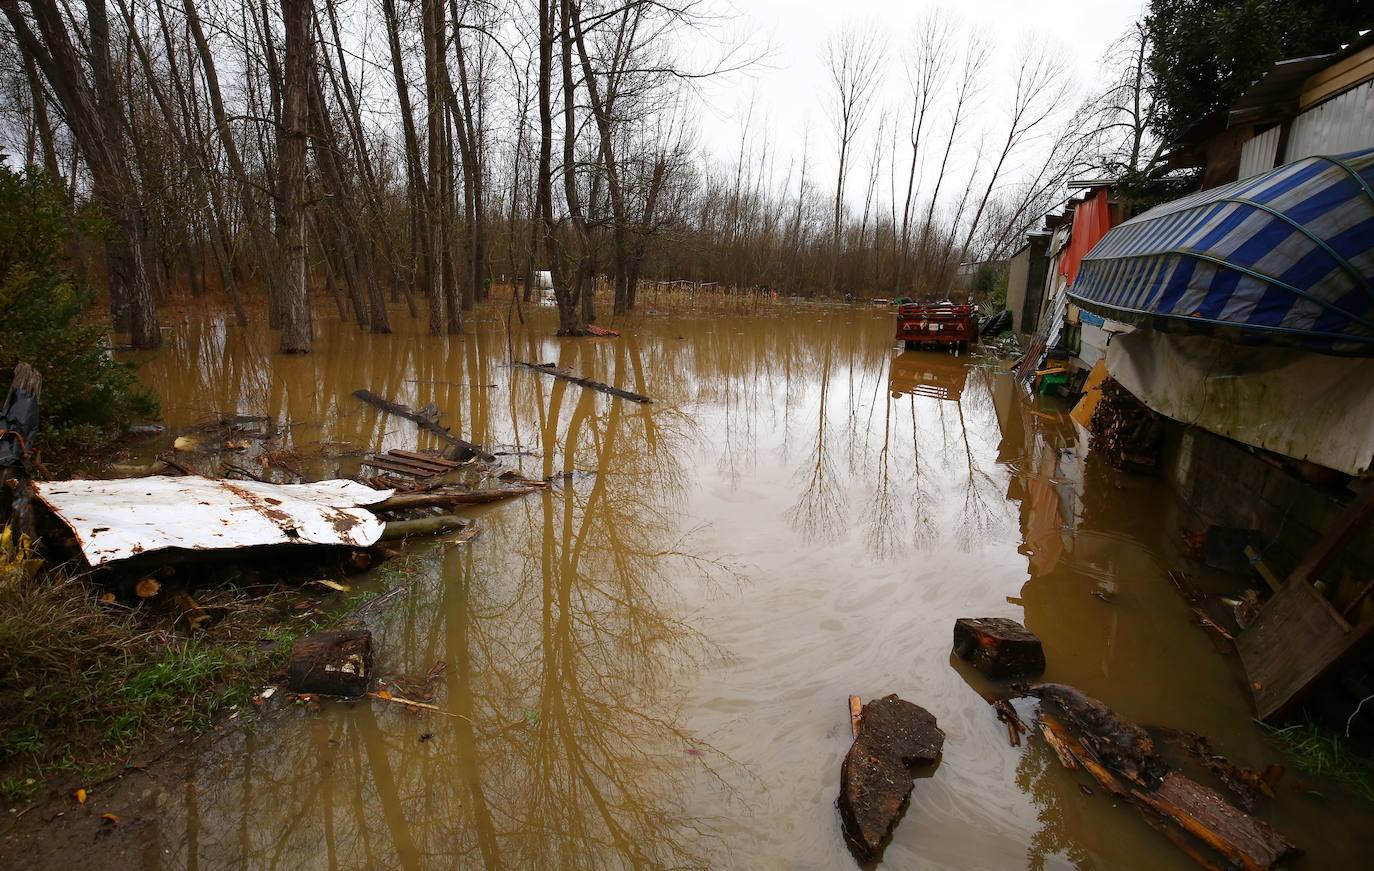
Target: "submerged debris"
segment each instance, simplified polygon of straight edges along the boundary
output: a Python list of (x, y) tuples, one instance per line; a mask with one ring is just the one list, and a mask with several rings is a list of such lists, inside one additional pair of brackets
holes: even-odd
[[(1060, 708), (1068, 721), (1068, 727), (1050, 713), (1041, 712), (1041, 729), (1049, 745), (1067, 769), (1084, 768), (1102, 788), (1132, 804), (1148, 824), (1160, 831), (1183, 852), (1205, 868), (1269, 869), (1282, 860), (1300, 854), (1300, 850), (1264, 821), (1250, 815), (1228, 802), (1221, 794), (1168, 767), (1156, 754), (1154, 742), (1143, 729), (1077, 689), (1059, 684), (1041, 684), (1026, 691)], [(1270, 768), (1265, 773), (1254, 775), (1260, 783), (1271, 785), (1278, 775)], [(1195, 746), (1199, 752), (1211, 751), (1205, 739)], [(1249, 777), (1249, 769), (1235, 769), (1238, 777)]]
[(412, 421), (450, 446), (448, 459), (463, 460), (474, 457), (485, 462), (494, 461), (494, 456), (484, 448), (456, 436), (440, 423), (438, 409), (431, 406), (417, 410), (385, 398), (365, 389), (360, 389), (353, 392), (354, 397), (386, 412)]
[(939, 759), (945, 737), (934, 716), (924, 709), (893, 694), (864, 704), (858, 723), (858, 733), (842, 764), (840, 795), (838, 801), (844, 837), (851, 850), (860, 861), (869, 861), (877, 857), (895, 825), (913, 785), (911, 767), (932, 765)]
[(299, 694), (316, 694), (349, 697), (358, 697), (367, 693), (372, 676), (373, 654), (372, 634), (366, 630), (339, 630), (316, 633), (295, 640), (287, 668), (288, 689)]
[(594, 390), (641, 404), (652, 403), (652, 399), (644, 395), (610, 385), (581, 376), (570, 370), (559, 367), (553, 363), (535, 364), (522, 361), (516, 361), (516, 365), (532, 369), (562, 380), (577, 384), (585, 388)]
[(1043, 673), (1046, 664), (1041, 640), (1019, 623), (1008, 618), (991, 617), (987, 618), (959, 618), (954, 625), (953, 646), (956, 655), (969, 662), (980, 671), (994, 678), (1035, 676)]

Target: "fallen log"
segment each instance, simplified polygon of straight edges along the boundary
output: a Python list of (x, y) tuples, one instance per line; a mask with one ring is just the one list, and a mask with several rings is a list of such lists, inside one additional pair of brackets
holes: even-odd
[[(1042, 716), (1042, 729), (1047, 735), (1054, 735), (1048, 741), (1058, 756), (1061, 751), (1067, 754), (1077, 765), (1064, 764), (1067, 769), (1080, 766), (1092, 776), (1102, 787), (1115, 796), (1124, 797), (1128, 795), (1126, 786), (1079, 740), (1070, 734), (1059, 721), (1049, 716)], [(1064, 755), (1059, 757), (1064, 763)]]
[(654, 400), (641, 394), (619, 388), (578, 375), (570, 370), (559, 367), (551, 363), (537, 364), (521, 361), (515, 361), (516, 365), (532, 369), (562, 380), (577, 384), (585, 388), (594, 390), (631, 401), (644, 404), (650, 403)]
[(354, 390), (352, 395), (356, 398), (388, 413), (408, 419), (450, 446), (450, 453), (453, 459), (464, 460), (470, 457), (475, 457), (485, 462), (490, 462), (496, 460), (493, 455), (480, 446), (462, 439), (454, 435), (433, 416), (422, 414), (403, 404), (392, 401), (364, 389)]
[(1282, 765), (1269, 765), (1262, 770), (1258, 770), (1236, 764), (1222, 754), (1216, 752), (1207, 738), (1194, 732), (1182, 731), (1173, 736), (1179, 746), (1195, 761), (1218, 778), (1234, 797), (1241, 809), (1251, 811), (1262, 796), (1273, 797), (1278, 783), (1285, 771)]
[(1061, 684), (1046, 683), (1032, 686), (1028, 693), (1057, 705), (1082, 736), (1082, 742), (1106, 765), (1132, 782), (1146, 787), (1157, 783), (1164, 770), (1163, 763), (1159, 760), (1152, 738), (1136, 724), (1119, 715), (1099, 701), (1088, 696), (1075, 688)]
[(442, 507), (456, 505), (485, 504), (540, 491), (545, 488), (541, 486), (525, 485), (527, 486), (508, 487), (462, 492), (446, 492), (440, 491), (396, 494), (383, 501), (366, 507), (374, 512), (401, 510), (426, 507)]
[(1225, 858), (1236, 867), (1254, 871), (1271, 868), (1279, 861), (1298, 854), (1299, 850), (1268, 824), (1235, 808), (1219, 794), (1177, 772), (1172, 772), (1165, 776), (1158, 788), (1152, 791), (1133, 789), (1131, 795)]
[(842, 764), (840, 795), (838, 801), (844, 837), (851, 850), (862, 863), (877, 858), (890, 834), (913, 787), (911, 767), (933, 765), (939, 758), (945, 737), (934, 716), (919, 706), (890, 695), (863, 705), (858, 725), (858, 733)]
[[(1268, 869), (1301, 851), (1265, 822), (1230, 804), (1222, 795), (1176, 771), (1167, 770), (1153, 752), (1153, 744), (1139, 727), (1074, 688), (1051, 684), (1031, 688), (1031, 692), (1063, 709), (1073, 727), (1082, 733), (1076, 736), (1053, 716), (1042, 711), (1040, 729), (1065, 768), (1082, 767), (1106, 790), (1129, 801), (1148, 823), (1165, 834), (1182, 851), (1204, 868)], [(1212, 862), (1212, 856), (1220, 857), (1225, 862)]]
[(415, 536), (439, 534), (467, 526), (470, 521), (464, 518), (453, 515), (437, 515), (418, 519), (390, 521), (385, 524), (380, 540), (397, 540)]
[(1047, 743), (1059, 758), (1060, 762), (1066, 769), (1073, 770), (1079, 767), (1076, 757), (1072, 750), (1070, 743), (1070, 737), (1064, 734), (1062, 726), (1055, 720), (1047, 715), (1042, 715), (1041, 725), (1041, 732)]
[(372, 634), (366, 630), (341, 630), (322, 632), (300, 638), (295, 641), (287, 667), (287, 683), (292, 692), (351, 697), (359, 697), (366, 693), (370, 684), (373, 660)]

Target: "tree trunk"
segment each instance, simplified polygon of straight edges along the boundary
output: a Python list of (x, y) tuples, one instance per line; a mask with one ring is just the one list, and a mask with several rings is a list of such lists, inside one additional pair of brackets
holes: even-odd
[(311, 347), (312, 327), (305, 245), (306, 169), (307, 132), (310, 79), (313, 63), (312, 0), (282, 0), (282, 14), (285, 27), (285, 80), (283, 90), (282, 128), (278, 135), (279, 179), (284, 205), (281, 237), (283, 244), (283, 281), (281, 349), (282, 353), (307, 353)]

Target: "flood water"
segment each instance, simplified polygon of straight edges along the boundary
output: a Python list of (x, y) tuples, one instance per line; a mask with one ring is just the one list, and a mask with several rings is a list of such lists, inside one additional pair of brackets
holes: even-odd
[[(414, 427), (349, 397), (361, 387), (415, 406), (435, 402), (454, 431), (497, 450), (531, 478), (573, 473), (550, 491), (474, 512), (484, 533), (469, 545), (417, 544), (410, 576), (379, 573), (373, 582), (405, 589), (365, 618), (377, 637), (379, 672), (421, 676), (445, 662), (437, 714), (380, 703), (329, 704), (318, 715), (290, 706), (210, 740), (180, 789), (150, 798), (144, 868), (852, 868), (835, 809), (840, 763), (850, 741), (846, 696), (896, 693), (931, 710), (947, 734), (942, 762), (920, 778), (882, 864), (891, 868), (1194, 868), (1134, 812), (1061, 767), (1039, 736), (1013, 748), (980, 692), (986, 685), (950, 656), (952, 623), (960, 616), (1012, 616), (1044, 639), (1050, 680), (1073, 684), (1138, 722), (1198, 731), (1242, 765), (1282, 761), (1255, 724), (1238, 669), (1193, 622), (1165, 572), (1182, 564), (1177, 529), (1188, 520), (1161, 482), (1099, 467), (1061, 406), (1029, 397), (992, 361), (895, 350), (888, 310), (779, 306), (751, 316), (639, 317), (620, 339), (554, 340), (550, 311), (508, 334), (503, 313), (478, 310), (465, 337), (431, 338), (406, 317), (393, 336), (368, 336), (347, 323), (321, 322), (313, 354), (283, 359), (266, 330), (191, 318), (142, 369), (174, 431), (217, 411), (273, 415), (300, 449), (343, 442), (361, 450), (438, 447)], [(1368, 808), (1292, 771), (1260, 813), (1309, 853), (1298, 868), (1361, 867)], [(509, 358), (553, 362), (656, 398), (639, 406), (506, 364)]]

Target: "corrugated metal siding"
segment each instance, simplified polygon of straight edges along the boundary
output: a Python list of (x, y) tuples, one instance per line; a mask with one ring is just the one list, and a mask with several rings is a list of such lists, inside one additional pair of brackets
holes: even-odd
[(1274, 168), (1281, 128), (1276, 126), (1248, 141), (1242, 146), (1239, 168), (1238, 178), (1243, 179), (1262, 173)]
[(1318, 154), (1338, 154), (1374, 146), (1374, 81), (1369, 81), (1299, 115), (1293, 120), (1284, 158), (1285, 163)]

